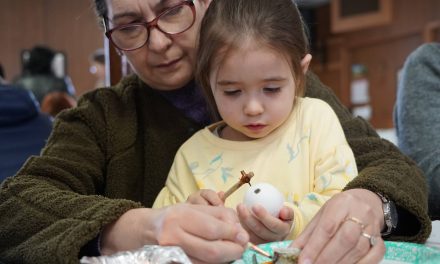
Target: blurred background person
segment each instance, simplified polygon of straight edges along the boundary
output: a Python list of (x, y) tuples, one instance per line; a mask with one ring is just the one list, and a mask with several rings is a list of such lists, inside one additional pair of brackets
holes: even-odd
[(394, 118), (398, 140), (398, 145), (401, 150), (415, 161), (424, 172), (427, 179), (429, 190), (429, 215), (432, 220), (440, 220), (440, 135), (439, 131), (440, 125), (440, 43), (428, 43), (420, 46), (411, 53), (406, 59), (399, 82), (395, 107)]
[(35, 96), (40, 105), (45, 95), (53, 91), (60, 91), (65, 92), (72, 96), (75, 96), (75, 89), (69, 77), (59, 77), (54, 73), (57, 71), (56, 66), (57, 65), (54, 61), (56, 53), (54, 50), (44, 46), (34, 46), (25, 57), (22, 74), (14, 80), (14, 84), (32, 92)]
[(68, 94), (69, 93), (58, 91), (54, 91), (56, 92), (51, 92), (46, 95), (43, 100), (41, 104), (41, 111), (53, 117), (54, 117), (60, 112), (65, 109), (68, 109), (76, 106), (76, 102), (75, 98)]
[(2, 84), (6, 83), (5, 78), (5, 73), (2, 65), (0, 63), (0, 84)]
[[(32, 93), (22, 88), (6, 84), (0, 80), (0, 184), (6, 177), (13, 176), (24, 163), (31, 155), (38, 155), (45, 144), (52, 130), (52, 122), (50, 117), (40, 112), (39, 105)], [(0, 66), (0, 78), (4, 79), (4, 73), (1, 69), (4, 69)]]
[(94, 87), (94, 88), (98, 88), (105, 87), (105, 71), (105, 56), (104, 49), (101, 48), (96, 50), (91, 54), (89, 61), (90, 61), (90, 68), (89, 70), (91, 74), (95, 77), (96, 81)]

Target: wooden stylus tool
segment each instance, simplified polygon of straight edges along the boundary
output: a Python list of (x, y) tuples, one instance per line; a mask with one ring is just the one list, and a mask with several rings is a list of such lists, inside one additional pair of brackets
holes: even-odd
[(246, 173), (243, 171), (241, 171), (241, 175), (242, 175), (238, 182), (232, 186), (225, 192), (223, 197), (223, 201), (225, 201), (228, 196), (229, 196), (238, 189), (244, 184), (246, 184), (246, 183), (250, 185), (250, 181), (253, 176), (254, 176), (253, 172)]

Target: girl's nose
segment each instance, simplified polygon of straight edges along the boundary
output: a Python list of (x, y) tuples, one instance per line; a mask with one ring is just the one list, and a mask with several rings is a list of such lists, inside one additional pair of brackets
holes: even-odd
[(158, 29), (154, 27), (150, 29), (150, 35), (148, 41), (148, 48), (152, 51), (159, 53), (164, 51), (168, 49), (168, 48), (172, 43), (172, 38), (168, 35), (162, 32)]
[(263, 113), (264, 109), (263, 105), (258, 99), (252, 98), (246, 102), (244, 109), (244, 112), (246, 115), (253, 116)]

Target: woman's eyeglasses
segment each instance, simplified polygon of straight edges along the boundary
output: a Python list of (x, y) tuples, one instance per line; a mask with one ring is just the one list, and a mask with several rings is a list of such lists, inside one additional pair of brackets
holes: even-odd
[[(195, 9), (193, 1), (184, 1), (171, 8), (165, 10), (150, 22), (140, 22), (127, 24), (118, 26), (110, 30), (106, 30), (105, 34), (107, 37), (119, 50), (130, 51), (138, 49), (145, 45), (149, 39), (151, 28), (155, 27), (165, 34), (172, 35), (178, 34), (186, 31), (194, 24), (195, 18)], [(106, 20), (103, 25), (107, 25)]]

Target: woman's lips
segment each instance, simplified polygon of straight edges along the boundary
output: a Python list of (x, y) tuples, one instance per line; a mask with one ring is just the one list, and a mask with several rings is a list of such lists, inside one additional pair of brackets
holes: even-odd
[(178, 59), (168, 62), (157, 65), (156, 67), (160, 69), (165, 69), (174, 68), (178, 63), (181, 59), (182, 58), (178, 58)]

